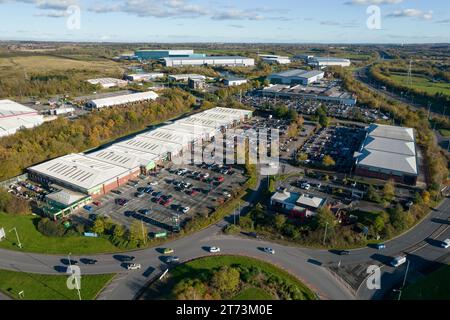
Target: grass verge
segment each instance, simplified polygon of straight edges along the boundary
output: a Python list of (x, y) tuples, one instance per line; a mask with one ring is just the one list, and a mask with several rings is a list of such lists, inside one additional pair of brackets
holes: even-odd
[(446, 265), (434, 272), (417, 281), (417, 282), (406, 287), (402, 296), (402, 300), (450, 300), (450, 292), (449, 288), (450, 280), (450, 265)]
[[(66, 282), (69, 277), (62, 275), (42, 275), (0, 270), (0, 290), (9, 296), (14, 299), (19, 299), (19, 292), (23, 291), (23, 299), (28, 300), (79, 300), (78, 295), (76, 290), (68, 290)], [(112, 280), (115, 274), (105, 274), (101, 275), (90, 275), (82, 276), (81, 281), (81, 298), (84, 300), (94, 300), (102, 289)]]

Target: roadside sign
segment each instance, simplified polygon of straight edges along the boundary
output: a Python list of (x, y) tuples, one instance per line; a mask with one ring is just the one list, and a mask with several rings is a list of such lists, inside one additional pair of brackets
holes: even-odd
[(4, 238), (6, 238), (6, 236), (4, 228), (0, 228), (0, 241)]

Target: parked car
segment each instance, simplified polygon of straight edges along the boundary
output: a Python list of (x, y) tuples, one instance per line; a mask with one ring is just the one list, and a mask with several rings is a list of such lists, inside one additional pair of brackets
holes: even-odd
[(143, 215), (149, 215), (151, 212), (151, 210), (147, 209), (143, 209), (139, 210), (139, 213)]
[(141, 192), (137, 192), (136, 194), (135, 192), (135, 197), (138, 198), (143, 198), (145, 195), (145, 193)]
[(184, 207), (180, 210), (185, 214), (188, 213), (190, 211), (190, 207)]
[(350, 251), (346, 250), (340, 250), (339, 253), (339, 255), (350, 255)]
[(269, 247), (265, 248), (264, 247), (264, 252), (274, 255), (275, 253), (274, 249), (273, 249)]
[(227, 198), (231, 198), (232, 197), (230, 193), (226, 192), (224, 192), (223, 195)]
[(102, 205), (102, 203), (98, 201), (93, 202), (93, 203), (96, 207), (97, 205), (97, 207)]
[(82, 208), (91, 213), (93, 212), (93, 207), (91, 206), (87, 206), (87, 205)]
[(218, 247), (213, 247), (215, 246), (211, 247), (210, 246), (209, 252), (212, 253), (218, 253), (222, 250)]
[(443, 248), (448, 249), (450, 246), (450, 239), (445, 239), (447, 240), (442, 241), (441, 246)]
[(159, 183), (156, 181), (152, 182), (149, 184), (152, 186), (157, 186)]
[(386, 248), (386, 245), (382, 243), (378, 244), (376, 244), (376, 248), (379, 250), (382, 250)]
[(165, 253), (165, 255), (174, 253), (174, 249), (169, 248), (165, 248), (163, 252), (164, 255)]
[(180, 258), (175, 256), (171, 256), (167, 258), (166, 262), (168, 263), (179, 262), (180, 259), (178, 259)]
[(127, 269), (130, 270), (137, 270), (141, 269), (141, 265), (139, 264), (134, 263), (130, 263), (127, 265)]

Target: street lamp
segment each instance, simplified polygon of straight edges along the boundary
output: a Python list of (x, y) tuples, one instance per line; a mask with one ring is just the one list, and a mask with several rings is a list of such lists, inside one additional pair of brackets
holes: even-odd
[(10, 230), (8, 231), (10, 232), (15, 231), (16, 237), (17, 237), (18, 245), (19, 248), (22, 248), (22, 244), (21, 244), (20, 240), (16, 227), (14, 227)]

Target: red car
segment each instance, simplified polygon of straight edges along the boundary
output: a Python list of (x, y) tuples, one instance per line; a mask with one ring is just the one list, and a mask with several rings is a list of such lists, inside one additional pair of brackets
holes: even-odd
[(188, 195), (193, 196), (197, 195), (199, 192), (196, 190), (191, 190), (188, 194)]
[(97, 201), (96, 201), (92, 203), (96, 206), (101, 206), (101, 202)]
[(220, 176), (222, 177), (218, 177), (216, 180), (220, 183), (224, 182), (225, 178), (224, 180), (224, 177)]
[(169, 200), (162, 201), (161, 204), (166, 207), (172, 203), (173, 201), (173, 199), (167, 199)]

